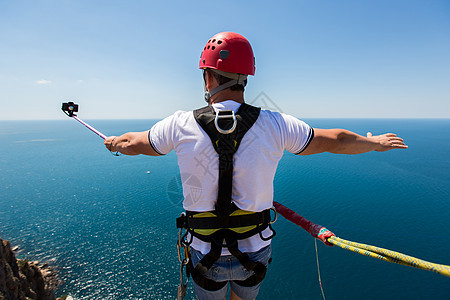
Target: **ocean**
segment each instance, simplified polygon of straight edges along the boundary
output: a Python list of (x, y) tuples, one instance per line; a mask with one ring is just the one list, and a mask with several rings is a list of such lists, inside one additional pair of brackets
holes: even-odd
[[(101, 139), (76, 122), (68, 119), (55, 121), (0, 121), (0, 236), (19, 246), (18, 257), (48, 262), (55, 267), (65, 283), (56, 293), (70, 295), (76, 299), (174, 299), (179, 281), (179, 265), (176, 252), (177, 231), (174, 220), (182, 211), (182, 197), (176, 158), (173, 152), (163, 157), (127, 156), (114, 157), (104, 147)], [(342, 238), (390, 249), (436, 263), (450, 265), (450, 119), (305, 119), (311, 126), (321, 128), (344, 128), (363, 134), (370, 130), (375, 134), (393, 132), (404, 138), (410, 149), (352, 155), (319, 154), (311, 156), (297, 156), (287, 153), (280, 162), (274, 183), (276, 200), (314, 222), (325, 226)], [(328, 247), (320, 243), (318, 249), (321, 278), (326, 299), (450, 299), (450, 278), (430, 272), (385, 262), (336, 247)], [(273, 241), (273, 259), (257, 299), (323, 299), (319, 286), (314, 239), (299, 227), (280, 217), (274, 225), (277, 234)], [(129, 131), (148, 130), (158, 120), (89, 120), (90, 124), (106, 134), (117, 135)], [(186, 299), (195, 299), (190, 283)]]

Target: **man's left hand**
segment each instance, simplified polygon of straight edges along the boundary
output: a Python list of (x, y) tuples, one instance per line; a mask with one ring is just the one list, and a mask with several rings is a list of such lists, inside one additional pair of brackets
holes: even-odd
[(378, 147), (374, 150), (377, 151), (382, 152), (387, 151), (393, 149), (407, 149), (408, 147), (409, 146), (405, 145), (404, 140), (393, 133), (388, 133), (376, 136), (373, 136), (371, 132), (367, 132), (367, 138), (374, 141), (378, 144)]

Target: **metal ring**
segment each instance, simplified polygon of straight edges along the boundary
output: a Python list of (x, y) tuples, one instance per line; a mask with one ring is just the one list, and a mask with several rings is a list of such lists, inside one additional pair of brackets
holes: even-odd
[(271, 207), (270, 210), (273, 210), (275, 212), (275, 216), (274, 220), (269, 222), (269, 224), (274, 224), (277, 220), (277, 215), (278, 215), (276, 210), (275, 207)]
[[(218, 133), (227, 134), (232, 133), (236, 128), (237, 122), (236, 117), (234, 111), (230, 111), (232, 112), (232, 115), (219, 115), (219, 112), (221, 111), (217, 111), (216, 114), (216, 116), (214, 122), (216, 129), (220, 132)], [(220, 118), (233, 118), (233, 125), (230, 129), (226, 130), (220, 128), (218, 124), (218, 119)]]

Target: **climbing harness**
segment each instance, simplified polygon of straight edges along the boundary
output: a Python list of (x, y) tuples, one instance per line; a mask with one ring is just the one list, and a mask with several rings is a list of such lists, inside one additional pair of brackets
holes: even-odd
[[(271, 225), (276, 221), (276, 212), (274, 207), (260, 212), (245, 211), (238, 208), (232, 201), (233, 157), (247, 131), (253, 126), (259, 115), (261, 109), (243, 103), (236, 113), (229, 110), (215, 111), (211, 105), (194, 111), (194, 117), (197, 122), (209, 136), (214, 148), (219, 155), (219, 169), (218, 196), (214, 211), (201, 212), (187, 211), (177, 219), (177, 228), (180, 228), (178, 246), (187, 249), (192, 242), (194, 237), (211, 244), (211, 250), (194, 266), (188, 257), (187, 262), (187, 272), (199, 286), (211, 291), (217, 290), (225, 286), (226, 282), (216, 282), (205, 277), (206, 273), (221, 255), (223, 247), (227, 247), (231, 254), (236, 257), (247, 270), (255, 272), (248, 280), (237, 282), (243, 286), (252, 286), (262, 281), (266, 272), (266, 266), (259, 262), (252, 261), (246, 253), (241, 252), (238, 248), (238, 241), (258, 234), (262, 240), (270, 240), (276, 234)], [(263, 231), (268, 227), (272, 232), (270, 236), (263, 236)], [(275, 212), (275, 216), (272, 221), (271, 211)], [(187, 230), (183, 235), (182, 229)]]

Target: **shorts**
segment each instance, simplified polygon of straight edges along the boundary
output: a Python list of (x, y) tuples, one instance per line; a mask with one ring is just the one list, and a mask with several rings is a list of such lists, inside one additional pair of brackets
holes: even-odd
[[(216, 291), (207, 291), (194, 282), (193, 281), (194, 291), (199, 300), (210, 300), (218, 299), (222, 300), (226, 297), (228, 290), (228, 285), (231, 285), (231, 288), (236, 295), (243, 299), (255, 299), (259, 292), (261, 283), (251, 287), (244, 287), (237, 284), (232, 280), (246, 280), (255, 273), (246, 269), (241, 265), (237, 258), (231, 255), (226, 256), (221, 256), (205, 274), (206, 278), (211, 279), (217, 282), (221, 282), (228, 281), (229, 283), (222, 288)], [(263, 263), (266, 267), (268, 265), (271, 254), (271, 246), (269, 245), (255, 252), (247, 253), (252, 261)], [(195, 266), (204, 256), (201, 252), (192, 248), (190, 249), (192, 264)]]

